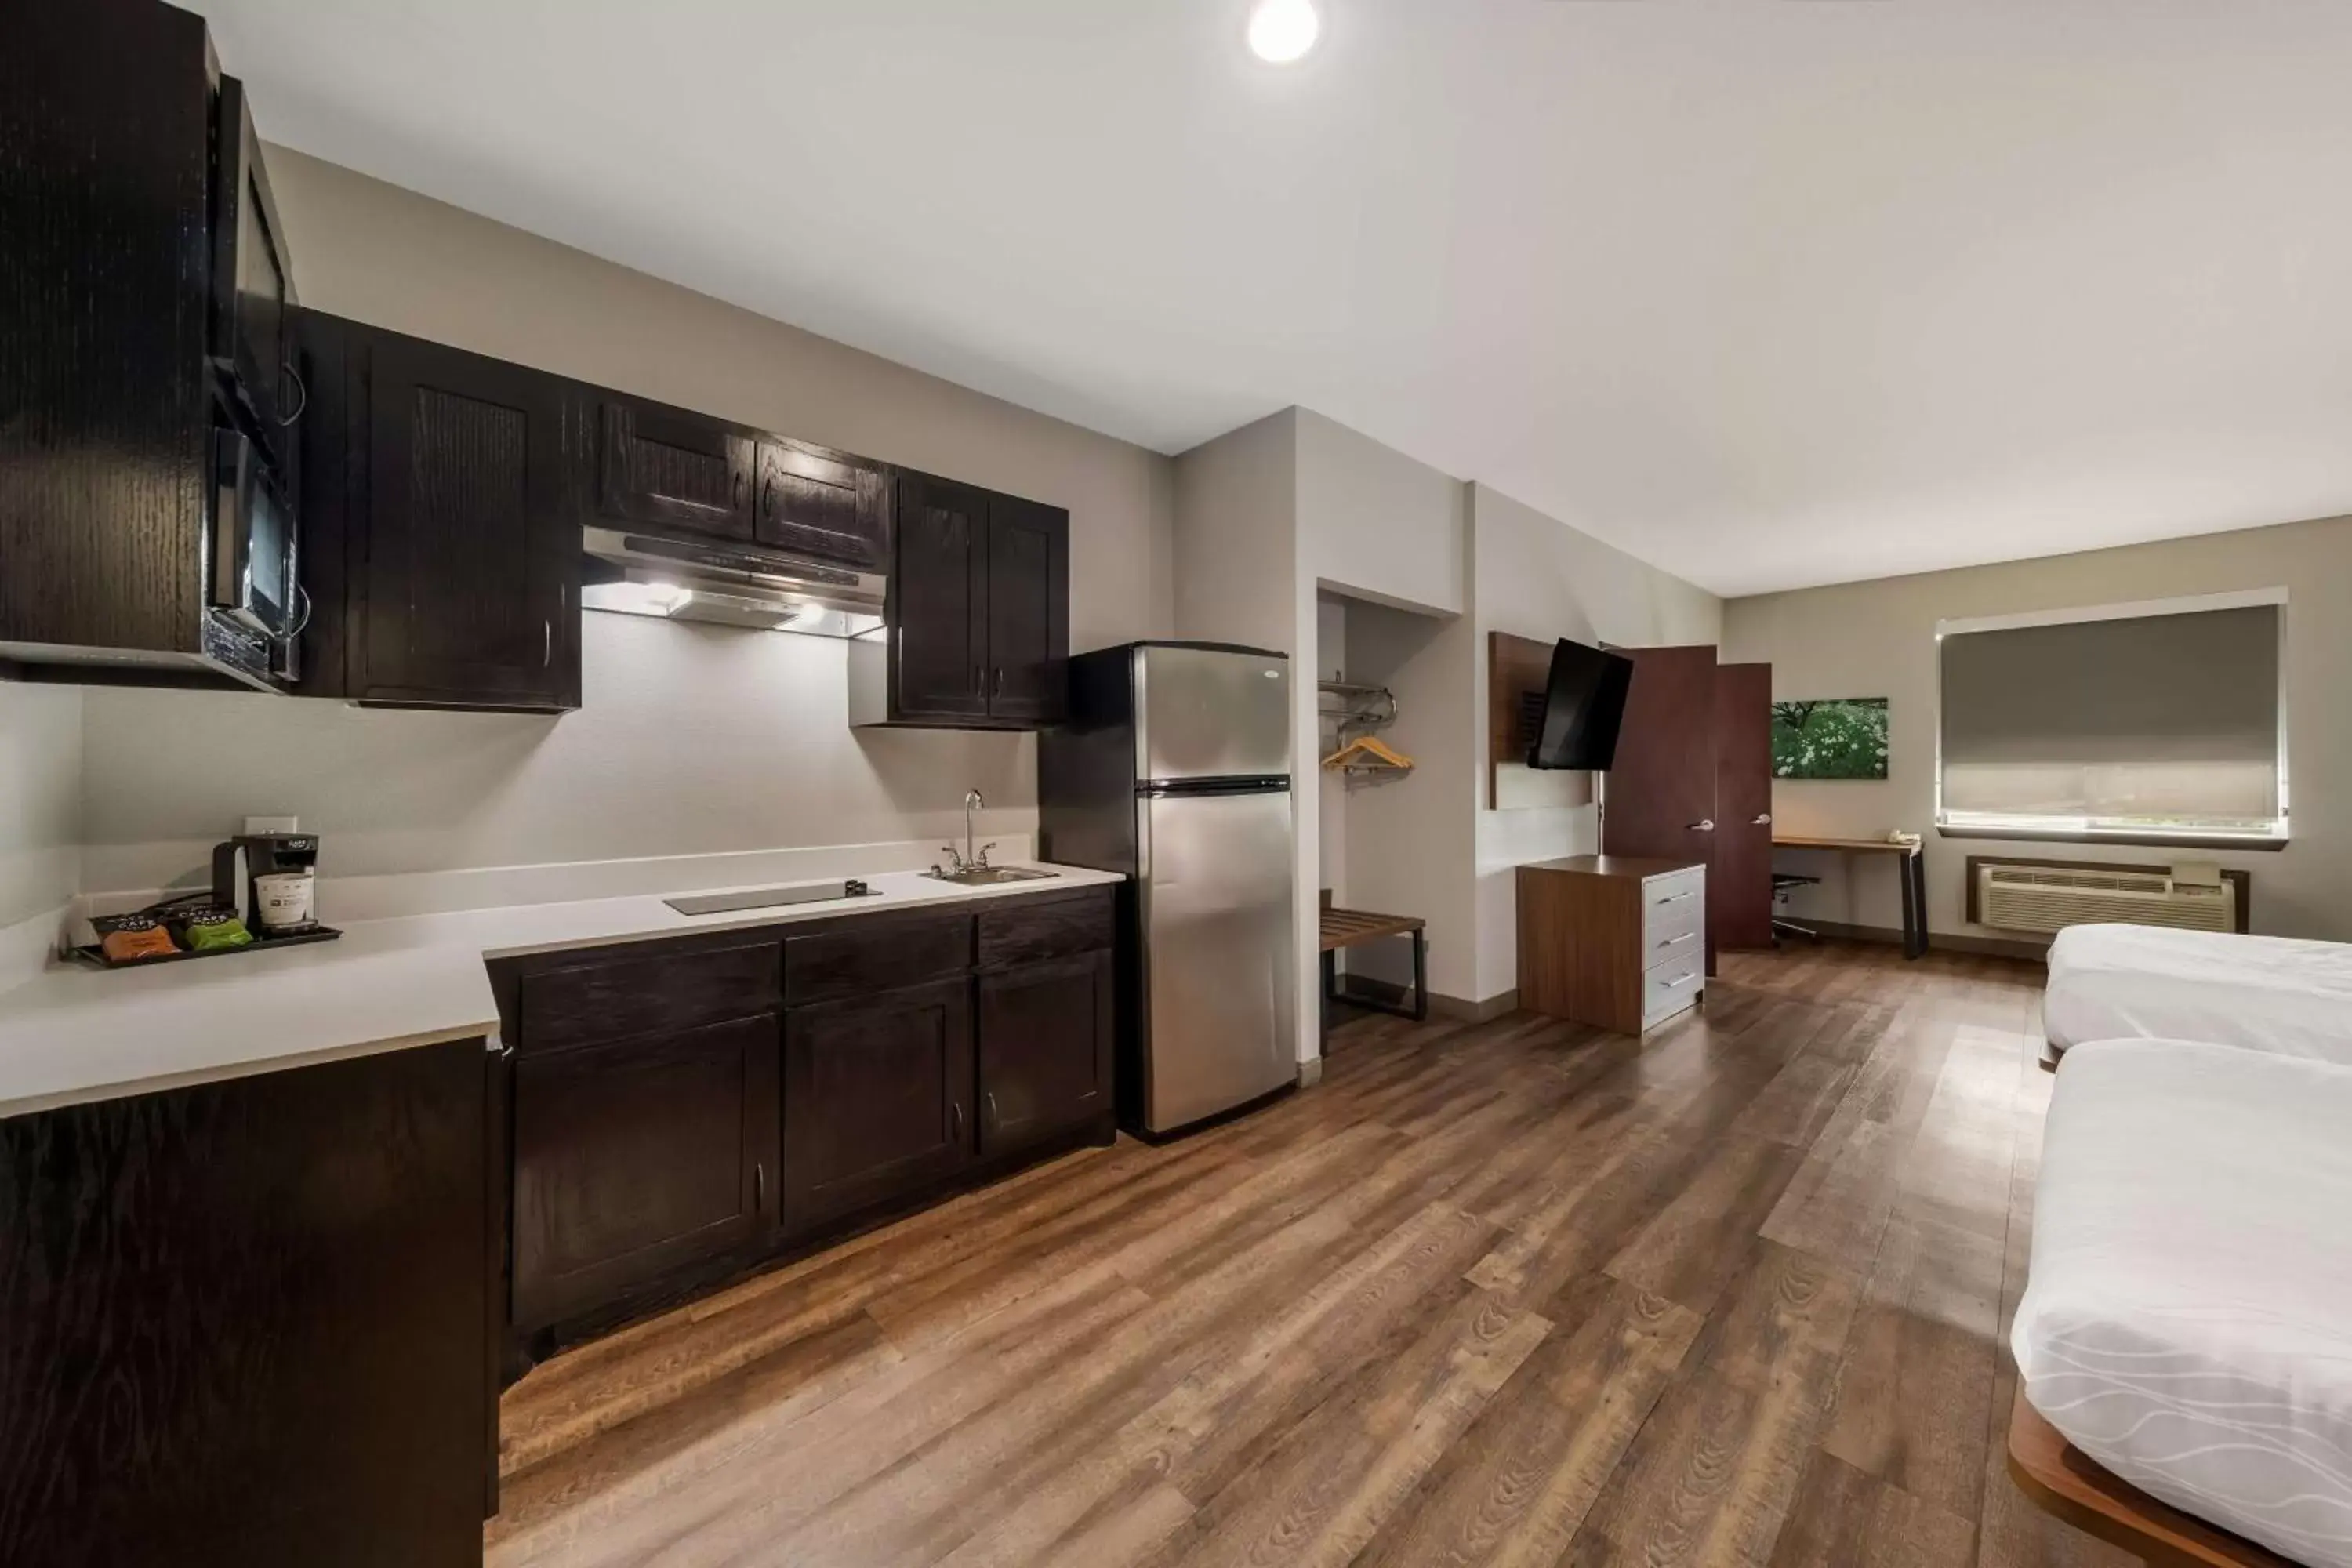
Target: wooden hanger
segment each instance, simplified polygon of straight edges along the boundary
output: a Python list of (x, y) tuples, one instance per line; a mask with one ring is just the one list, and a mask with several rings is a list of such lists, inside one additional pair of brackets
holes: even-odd
[(1324, 759), (1321, 765), (1325, 768), (1344, 770), (1384, 768), (1408, 772), (1417, 765), (1412, 757), (1395, 751), (1375, 736), (1367, 735), (1357, 739)]

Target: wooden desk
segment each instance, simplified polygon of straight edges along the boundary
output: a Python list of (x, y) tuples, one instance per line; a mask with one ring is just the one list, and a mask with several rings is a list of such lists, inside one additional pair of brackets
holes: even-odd
[(1894, 855), (1905, 858), (1897, 869), (1902, 891), (1903, 944), (1906, 959), (1916, 959), (1928, 949), (1924, 879), (1924, 840), (1918, 844), (1900, 844), (1882, 838), (1822, 837), (1776, 833), (1772, 842), (1776, 848), (1829, 850), (1858, 855)]

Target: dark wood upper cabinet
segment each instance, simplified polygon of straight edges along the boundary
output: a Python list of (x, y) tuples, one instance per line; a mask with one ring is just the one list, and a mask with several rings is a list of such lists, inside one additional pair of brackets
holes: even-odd
[(950, 980), (793, 1009), (786, 1016), (783, 1078), (784, 1225), (791, 1231), (809, 1230), (831, 1219), (917, 1194), (950, 1175), (971, 1158), (974, 1145), (972, 1003), (971, 980), (962, 974)]
[(889, 589), (888, 638), (896, 649), (891, 695), (897, 714), (938, 719), (983, 719), (988, 716), (987, 668), (989, 656), (986, 563), (989, 497), (982, 490), (924, 476), (904, 475), (899, 483), (899, 544)]
[(995, 496), (990, 503), (987, 568), (991, 716), (999, 720), (1049, 724), (1061, 717), (1067, 645), (1067, 513), (1038, 503)]
[(318, 406), (304, 423), (305, 538), (314, 622), (304, 645), (315, 655), (303, 691), (382, 704), (556, 711), (579, 706), (578, 471), (587, 446), (569, 383), (543, 373), (346, 321), (314, 320), (304, 324)]
[(851, 700), (853, 724), (1032, 730), (1055, 721), (1062, 715), (1067, 643), (1068, 513), (1056, 509), (924, 475), (902, 472), (898, 481), (896, 541), (885, 634), (852, 644)]
[(694, 1262), (730, 1254), (758, 1242), (773, 1223), (778, 1173), (778, 1020), (772, 1014), (670, 1034), (551, 1051), (522, 1050), (513, 1065), (513, 1307), (515, 1326), (525, 1332), (612, 1304)]
[(753, 438), (731, 426), (688, 414), (607, 396), (599, 404), (596, 501), (599, 514), (608, 521), (662, 531), (679, 529), (743, 541), (754, 538), (754, 505), (760, 455)]
[(701, 415), (605, 392), (596, 395), (597, 453), (593, 518), (606, 525), (663, 536), (687, 535), (755, 543), (856, 572), (879, 571), (888, 560), (891, 492), (883, 466), (861, 458)]
[(760, 543), (862, 571), (879, 571), (887, 561), (890, 535), (890, 494), (886, 474), (877, 465), (796, 441), (772, 438), (759, 445), (755, 536)]
[(1114, 973), (1109, 952), (1100, 951), (982, 975), (978, 981), (977, 1035), (981, 1153), (992, 1156), (1027, 1145), (1113, 1110)]

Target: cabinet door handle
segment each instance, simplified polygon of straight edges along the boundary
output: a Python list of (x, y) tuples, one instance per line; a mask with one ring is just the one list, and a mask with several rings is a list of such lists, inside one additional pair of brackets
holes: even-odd
[(994, 679), (994, 694), (1000, 696), (1003, 695), (1005, 684), (1005, 673), (1003, 667), (996, 667)]
[(988, 1126), (994, 1127), (1000, 1124), (1000, 1118), (993, 1091), (987, 1091), (985, 1100)]
[(952, 1142), (961, 1143), (962, 1137), (962, 1114), (960, 1101), (951, 1101), (951, 1112)]
[(754, 1213), (764, 1213), (764, 1162), (755, 1162), (754, 1172)]
[(986, 673), (984, 666), (974, 665), (972, 672), (971, 690), (975, 695), (984, 694), (986, 689)]
[(545, 619), (543, 623), (543, 645), (542, 668), (551, 668), (552, 639), (551, 619)]

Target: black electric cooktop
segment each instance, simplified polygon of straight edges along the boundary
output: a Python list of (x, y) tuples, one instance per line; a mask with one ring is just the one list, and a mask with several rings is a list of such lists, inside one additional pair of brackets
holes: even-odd
[(696, 916), (782, 907), (877, 896), (864, 882), (856, 879), (783, 888), (667, 898), (665, 903), (682, 915)]

